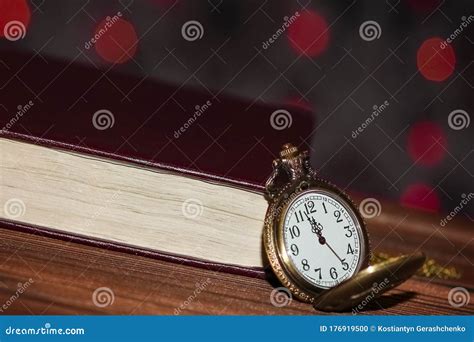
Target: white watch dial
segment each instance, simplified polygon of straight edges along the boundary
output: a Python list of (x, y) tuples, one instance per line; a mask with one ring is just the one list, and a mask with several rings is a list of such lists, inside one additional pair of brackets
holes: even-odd
[(340, 197), (326, 191), (310, 190), (301, 194), (290, 203), (284, 219), (283, 235), (285, 250), (289, 260), (299, 275), (314, 286), (324, 289), (333, 287), (352, 276), (359, 269), (364, 240), (359, 222), (350, 206)]

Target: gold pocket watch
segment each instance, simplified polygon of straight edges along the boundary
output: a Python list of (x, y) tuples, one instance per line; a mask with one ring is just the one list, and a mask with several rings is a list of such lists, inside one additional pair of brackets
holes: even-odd
[(273, 161), (273, 172), (266, 183), (266, 193), (269, 205), (265, 218), (263, 240), (268, 261), (274, 273), (281, 283), (299, 300), (313, 304), (317, 309), (336, 311), (348, 309), (364, 299), (370, 292), (374, 283), (387, 283), (382, 289), (378, 289), (377, 293), (382, 293), (406, 280), (423, 264), (424, 256), (420, 254), (401, 257), (369, 267), (370, 255), (369, 239), (365, 223), (356, 206), (344, 192), (328, 182), (318, 178), (315, 171), (311, 168), (307, 151), (301, 152), (292, 144), (285, 144), (280, 152), (280, 158)]

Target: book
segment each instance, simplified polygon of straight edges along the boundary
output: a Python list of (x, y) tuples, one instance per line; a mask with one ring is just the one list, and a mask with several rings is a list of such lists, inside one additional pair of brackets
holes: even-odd
[[(201, 92), (181, 86), (158, 83), (125, 75), (118, 70), (100, 70), (83, 65), (14, 52), (2, 52), (0, 81), (3, 86), (0, 97), (0, 224), (5, 228), (190, 265), (264, 278), (265, 262), (261, 237), (267, 204), (263, 195), (263, 184), (272, 170), (272, 161), (284, 143), (291, 142), (305, 150), (313, 128), (313, 115), (301, 108), (255, 103), (206, 90)], [(373, 251), (394, 255), (422, 250), (440, 265), (455, 268), (460, 279), (429, 279), (449, 285), (471, 286), (474, 277), (470, 261), (473, 257), (472, 223), (453, 219), (446, 230), (441, 224), (442, 216), (417, 212), (381, 200), (380, 214), (366, 219)], [(357, 204), (370, 195), (351, 194)]]
[(312, 128), (312, 114), (290, 106), (281, 107), (258, 103), (250, 106), (247, 101), (210, 92), (204, 93), (178, 86), (167, 85), (124, 75), (116, 71), (102, 71), (86, 66), (33, 56), (5, 52), (3, 56), (2, 82), (5, 86), (2, 92), (0, 122), (0, 202), (3, 206), (0, 217), (4, 225), (45, 235), (188, 263), (240, 272), (252, 272), (263, 268), (261, 235), (267, 204), (263, 195), (263, 185), (272, 168), (272, 162), (283, 144), (290, 141), (305, 147)]

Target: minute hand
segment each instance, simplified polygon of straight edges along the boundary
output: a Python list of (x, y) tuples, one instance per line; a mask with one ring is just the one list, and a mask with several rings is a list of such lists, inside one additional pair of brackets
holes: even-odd
[(339, 260), (342, 264), (343, 261), (339, 256), (329, 244), (326, 239), (325, 243), (332, 252)]

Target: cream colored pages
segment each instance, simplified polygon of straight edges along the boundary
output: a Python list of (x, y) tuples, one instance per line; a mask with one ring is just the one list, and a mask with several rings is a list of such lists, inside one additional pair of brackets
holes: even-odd
[(6, 139), (0, 139), (0, 209), (0, 217), (70, 233), (176, 254), (222, 263), (251, 267), (261, 267), (263, 262), (261, 237), (264, 217), (267, 205), (262, 195), (247, 191), (167, 173), (162, 173), (124, 164)]

